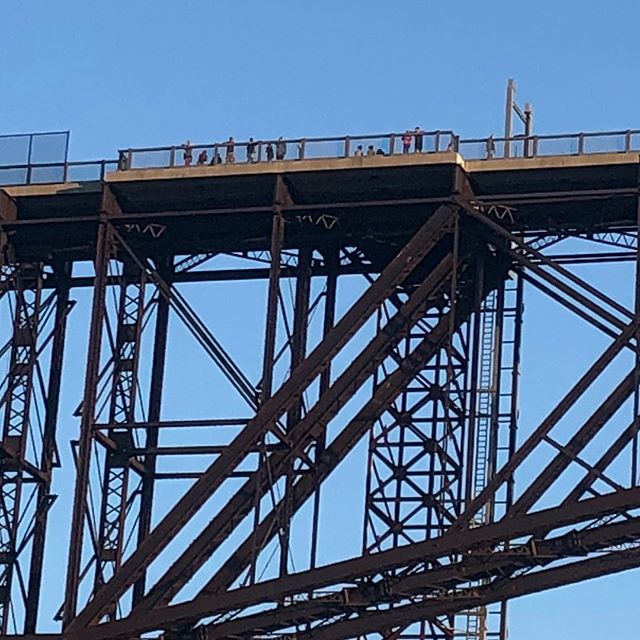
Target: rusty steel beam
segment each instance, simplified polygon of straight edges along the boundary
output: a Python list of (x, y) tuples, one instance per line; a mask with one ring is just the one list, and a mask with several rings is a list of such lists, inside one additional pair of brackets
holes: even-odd
[(602, 526), (584, 531), (574, 531), (542, 542), (493, 553), (481, 552), (465, 556), (459, 561), (433, 568), (429, 567), (398, 579), (384, 579), (372, 584), (366, 583), (353, 587), (349, 587), (326, 596), (321, 595), (306, 601), (293, 602), (254, 614), (249, 614), (233, 620), (207, 624), (203, 629), (206, 640), (219, 640), (231, 637), (243, 637), (252, 633), (270, 633), (303, 623), (320, 622), (340, 613), (348, 615), (359, 611), (366, 612), (366, 608), (405, 601), (411, 596), (429, 597), (431, 601), (446, 600), (454, 589), (472, 590), (470, 583), (489, 578), (500, 580), (503, 576), (516, 570), (527, 569), (547, 565), (559, 559), (575, 558), (616, 545), (636, 541), (640, 538), (640, 518), (633, 521)]
[(294, 404), (297, 396), (321, 371), (335, 354), (361, 327), (382, 300), (419, 265), (423, 258), (450, 229), (455, 217), (453, 207), (443, 206), (438, 209), (400, 251), (377, 280), (350, 309), (311, 354), (293, 371), (291, 376), (274, 395), (263, 404), (257, 415), (192, 486), (123, 564), (113, 578), (102, 587), (73, 622), (68, 617), (68, 629), (94, 624), (102, 615), (142, 573), (173, 537), (191, 518), (222, 483), (228, 475), (245, 456), (248, 446), (271, 428), (274, 421)]
[(98, 227), (95, 264), (96, 280), (94, 288), (84, 386), (75, 489), (72, 513), (63, 616), (63, 628), (67, 627), (75, 617), (78, 600), (84, 536), (85, 513), (89, 483), (93, 429), (99, 372), (99, 368), (105, 308), (106, 279), (112, 240), (110, 227), (105, 214)]
[(51, 495), (52, 475), (56, 453), (56, 438), (66, 335), (67, 318), (70, 310), (69, 301), (69, 281), (71, 273), (71, 263), (56, 263), (55, 268), (58, 278), (56, 306), (53, 339), (51, 349), (51, 358), (48, 382), (40, 468), (45, 478), (38, 488), (36, 517), (29, 573), (28, 598), (25, 609), (24, 633), (28, 634), (36, 631), (42, 584), (42, 577), (49, 509), (53, 497)]
[(433, 601), (426, 600), (419, 603), (363, 615), (357, 618), (315, 628), (311, 631), (298, 633), (291, 635), (292, 640), (344, 640), (377, 631), (381, 628), (391, 628), (405, 625), (420, 619), (433, 619), (439, 616), (453, 612), (466, 610), (502, 600), (510, 599), (620, 572), (640, 566), (640, 549), (635, 549), (611, 553), (590, 559), (536, 572), (496, 584), (471, 590)]
[(328, 565), (322, 567), (228, 591), (224, 590), (186, 602), (159, 608), (145, 612), (133, 612), (126, 618), (66, 634), (70, 640), (105, 640), (160, 629), (177, 621), (195, 621), (217, 613), (281, 599), (286, 596), (320, 590), (331, 585), (348, 583), (370, 576), (382, 575), (388, 571), (430, 561), (466, 550), (483, 550), (502, 541), (537, 535), (550, 529), (560, 529), (640, 507), (640, 486), (573, 503), (561, 509), (554, 507), (475, 528), (459, 531), (450, 530), (438, 538)]
[[(306, 415), (291, 431), (292, 448), (272, 463), (272, 483), (299, 454), (300, 447), (305, 446), (312, 436), (317, 437), (317, 431), (325, 426), (341, 405), (371, 374), (382, 358), (386, 357), (389, 346), (401, 338), (403, 331), (418, 320), (421, 306), (450, 273), (451, 258), (447, 257), (434, 269), (384, 330), (379, 333), (319, 399)], [(255, 484), (255, 480), (250, 479), (191, 543), (186, 551), (173, 563), (140, 606), (147, 609), (162, 601), (166, 601), (179, 590), (230, 531), (247, 515), (252, 504), (250, 487)], [(268, 486), (265, 482), (260, 489), (262, 496), (268, 491)]]

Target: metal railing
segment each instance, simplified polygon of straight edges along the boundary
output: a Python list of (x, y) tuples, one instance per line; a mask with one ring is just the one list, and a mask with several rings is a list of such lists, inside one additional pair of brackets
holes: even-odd
[(466, 160), (481, 160), (590, 155), (602, 153), (640, 153), (640, 130), (532, 136), (526, 137), (461, 139), (451, 131), (408, 132), (360, 136), (266, 140), (228, 141), (210, 144), (181, 145), (120, 150), (118, 160), (103, 160), (83, 162), (28, 163), (3, 166), (0, 162), (0, 186), (103, 180), (108, 172), (140, 169), (264, 162), (312, 160), (409, 154), (432, 154), (456, 151)]
[(396, 133), (360, 136), (349, 136), (322, 138), (314, 138), (236, 141), (232, 140), (210, 144), (188, 144), (166, 147), (119, 150), (119, 170), (162, 168), (243, 163), (254, 163), (289, 160), (317, 160), (364, 156), (396, 155), (406, 153), (436, 153), (455, 150), (457, 138), (452, 131), (441, 131)]
[(640, 130), (618, 131), (553, 135), (515, 136), (511, 138), (496, 138), (492, 137), (460, 140), (456, 149), (465, 160), (482, 160), (512, 158), (529, 158), (555, 156), (573, 156), (590, 155), (602, 153), (621, 153), (640, 152)]
[(83, 161), (56, 163), (36, 163), (5, 166), (0, 165), (0, 186), (14, 186), (40, 184), (52, 184), (70, 182), (80, 182), (99, 181), (103, 180), (108, 172), (116, 171), (119, 163), (115, 160), (98, 160), (96, 161)]

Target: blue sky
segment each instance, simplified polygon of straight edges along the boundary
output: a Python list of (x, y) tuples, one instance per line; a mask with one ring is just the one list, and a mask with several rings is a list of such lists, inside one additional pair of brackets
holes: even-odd
[[(316, 136), (383, 132), (421, 125), (426, 129), (451, 129), (464, 136), (501, 135), (503, 125), (504, 89), (509, 76), (518, 79), (518, 102), (533, 102), (537, 133), (640, 128), (638, 74), (640, 4), (631, 0), (619, 0), (613, 9), (604, 2), (430, 1), (329, 0), (324, 2), (199, 0), (181, 3), (162, 0), (91, 2), (76, 0), (5, 0), (0, 8), (0, 133), (71, 129), (71, 159), (81, 160), (115, 157), (118, 148), (175, 144), (186, 139), (203, 143), (228, 137)], [(636, 632), (637, 618), (633, 596), (639, 575), (630, 574), (537, 596), (513, 604), (511, 638), (527, 640), (543, 637), (587, 640)], [(528, 304), (531, 319), (524, 360), (542, 368), (557, 348), (565, 348), (567, 359), (577, 352), (578, 371), (602, 346), (602, 342), (582, 346), (564, 319), (554, 320), (553, 339), (549, 341), (550, 311), (534, 294)], [(559, 393), (547, 375), (532, 376), (523, 387), (523, 416), (534, 421), (545, 412), (538, 398)], [(203, 303), (202, 311), (231, 342), (234, 328)], [(621, 300), (627, 295), (623, 279), (612, 276), (604, 284), (614, 285)], [(79, 333), (87, 326), (80, 317), (72, 327)], [(256, 293), (252, 289), (236, 302), (240, 306)], [(77, 402), (77, 394), (68, 393), (66, 408)], [(252, 352), (236, 353), (248, 362)], [(49, 604), (53, 610), (58, 603), (56, 595)], [(67, 456), (67, 442), (60, 445)]]

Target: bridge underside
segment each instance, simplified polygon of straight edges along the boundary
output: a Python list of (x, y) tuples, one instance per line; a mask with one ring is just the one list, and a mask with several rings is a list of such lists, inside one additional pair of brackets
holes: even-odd
[[(0, 633), (32, 635), (48, 625), (40, 619), (46, 544), (53, 514), (52, 476), (60, 472), (57, 433), (68, 319), (75, 306), (69, 291), (90, 287), (92, 299), (79, 419), (79, 439), (74, 443), (75, 481), (65, 586), (58, 618), (62, 632), (38, 637), (131, 638), (162, 630), (166, 638), (325, 638), (506, 639), (508, 599), (640, 566), (640, 488), (637, 484), (640, 361), (638, 314), (570, 272), (564, 262), (637, 260), (639, 166), (637, 154), (467, 162), (451, 151), (433, 156), (279, 162), (270, 165), (133, 170), (109, 174), (104, 182), (16, 187), (0, 191), (0, 297), (13, 317), (4, 350), (8, 370), (2, 390), (3, 427), (0, 474)], [(603, 352), (535, 428), (518, 431), (518, 395), (524, 283), (550, 296), (605, 337)], [(191, 304), (182, 284), (264, 280), (266, 291), (260, 313), (260, 351), (255, 356), (258, 381), (247, 375)], [(165, 398), (170, 318), (191, 335), (245, 409), (241, 416), (178, 417)], [(323, 519), (325, 487), (362, 442), (366, 448), (361, 555), (338, 563), (322, 561), (320, 530), (341, 524)], [(607, 244), (608, 254), (549, 256), (541, 251), (569, 237)], [(198, 471), (163, 466), (165, 455), (198, 455), (207, 461)], [(341, 297), (348, 275), (359, 279), (348, 300)], [(612, 391), (599, 398), (592, 389), (615, 378)], [(566, 417), (582, 402), (590, 409), (578, 419)], [(166, 490), (166, 480), (182, 480), (185, 491)], [(305, 556), (305, 566), (291, 567), (292, 552)], [(206, 433), (198, 445), (178, 434)], [(597, 455), (584, 454), (601, 437)]]

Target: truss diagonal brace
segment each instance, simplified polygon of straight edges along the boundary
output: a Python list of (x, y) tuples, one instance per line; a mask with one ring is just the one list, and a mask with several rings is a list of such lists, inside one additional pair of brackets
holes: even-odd
[(96, 592), (94, 597), (73, 621), (69, 621), (68, 630), (75, 629), (97, 622), (101, 616), (147, 568), (153, 560), (219, 487), (245, 456), (248, 449), (262, 434), (267, 432), (282, 414), (293, 406), (300, 394), (367, 320), (376, 308), (419, 264), (432, 247), (451, 229), (455, 219), (454, 208), (450, 205), (442, 205), (427, 221), (400, 251), (380, 276), (343, 317), (309, 356), (292, 372), (291, 376), (273, 396), (264, 403), (257, 415), (209, 467), (122, 565), (112, 579)]

